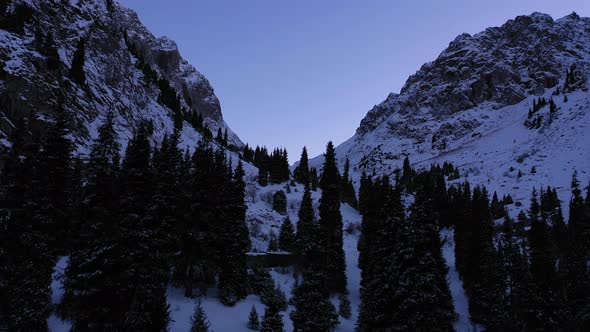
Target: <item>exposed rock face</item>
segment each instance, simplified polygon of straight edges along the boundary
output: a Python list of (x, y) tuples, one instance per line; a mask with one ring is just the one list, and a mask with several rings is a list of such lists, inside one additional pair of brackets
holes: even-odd
[(383, 102), (373, 108), (361, 122), (356, 134), (361, 137), (372, 131), (394, 113), (414, 116), (418, 113), (425, 113), (437, 119), (443, 118), (452, 114), (476, 107), (485, 103), (492, 108), (498, 108), (518, 103), (531, 94), (541, 95), (547, 88), (554, 87), (570, 65), (588, 58), (588, 44), (590, 37), (590, 19), (578, 17), (575, 13), (556, 21), (546, 14), (534, 13), (529, 16), (521, 16), (509, 21), (500, 27), (489, 28), (473, 36), (462, 34), (449, 44), (448, 48), (443, 51), (435, 61), (423, 65), (418, 72), (409, 77), (399, 94), (392, 94)]
[[(219, 101), (207, 79), (182, 58), (175, 43), (166, 37), (156, 38), (142, 25), (135, 13), (111, 0), (8, 0), (0, 4), (0, 109), (4, 120), (1, 129), (5, 138), (10, 134), (10, 124), (34, 111), (41, 120), (50, 119), (58, 104), (63, 106), (72, 119), (74, 139), (83, 146), (93, 137), (95, 128), (107, 112), (114, 111), (117, 115), (117, 124), (124, 140), (142, 118), (154, 121), (156, 137), (173, 131), (173, 111), (159, 100), (161, 91), (157, 80), (166, 79), (178, 95), (185, 119), (189, 119), (193, 113), (197, 112), (203, 115), (205, 124), (215, 133), (219, 127), (224, 130), (228, 127), (224, 122)], [(183, 141), (196, 140), (201, 136), (185, 121), (182, 133)], [(230, 143), (241, 147), (242, 141), (228, 129)]]

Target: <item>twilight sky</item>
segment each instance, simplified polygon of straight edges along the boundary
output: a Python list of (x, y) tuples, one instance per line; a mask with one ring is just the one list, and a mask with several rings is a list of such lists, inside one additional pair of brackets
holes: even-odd
[(143, 23), (157, 36), (168, 36), (176, 41), (183, 56), (210, 80), (221, 102), (223, 115), (227, 123), (249, 145), (283, 146), (288, 149), (291, 163), (297, 161), (302, 147), (306, 144), (311, 157), (322, 153), (328, 139), (338, 145), (353, 135), (360, 121), (372, 106), (381, 102), (391, 92), (399, 92), (407, 77), (417, 71), (422, 64), (433, 60), (460, 33), (477, 33), (490, 26), (497, 26), (516, 16), (537, 11), (550, 14), (555, 19), (575, 11), (581, 16), (590, 16), (590, 0), (503, 0), (485, 1), (463, 0), (402, 0), (310, 0), (288, 1), (266, 0), (169, 0), (165, 1), (119, 0), (125, 5), (137, 11)]

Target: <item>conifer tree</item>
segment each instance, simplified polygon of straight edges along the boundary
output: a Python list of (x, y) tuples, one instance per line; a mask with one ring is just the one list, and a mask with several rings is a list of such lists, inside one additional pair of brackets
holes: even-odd
[(533, 281), (538, 293), (538, 297), (534, 302), (534, 310), (537, 311), (537, 320), (534, 320), (532, 324), (547, 329), (554, 329), (562, 325), (565, 317), (563, 305), (559, 298), (558, 289), (560, 288), (557, 277), (556, 264), (556, 257), (553, 245), (550, 239), (548, 227), (545, 221), (540, 217), (540, 205), (538, 199), (536, 190), (533, 189), (529, 213), (529, 217), (531, 224), (531, 228), (529, 236), (530, 254), (530, 270)]
[(0, 201), (4, 214), (0, 220), (0, 296), (0, 313), (9, 331), (47, 331), (47, 319), (51, 311), (50, 288), (52, 270), (55, 259), (51, 254), (50, 241), (47, 237), (43, 222), (45, 217), (41, 214), (40, 196), (37, 192), (37, 180), (35, 174), (39, 165), (36, 146), (26, 151), (19, 151), (19, 146), (13, 146), (9, 155), (15, 159), (6, 163), (5, 167), (2, 173), (2, 185), (6, 187)]
[(284, 332), (284, 327), (282, 317), (280, 313), (280, 309), (275, 301), (271, 301), (265, 309), (260, 328), (260, 332)]
[(98, 138), (93, 142), (87, 167), (87, 183), (84, 189), (85, 198), (82, 207), (82, 221), (79, 231), (80, 240), (71, 253), (68, 266), (65, 272), (64, 285), (64, 294), (60, 308), (61, 315), (70, 320), (79, 329), (115, 329), (115, 324), (110, 321), (116, 314), (111, 311), (116, 309), (111, 302), (115, 296), (115, 289), (107, 285), (118, 283), (114, 274), (95, 273), (99, 271), (107, 271), (114, 268), (116, 240), (118, 231), (119, 191), (119, 153), (120, 147), (114, 125), (113, 113), (109, 113), (105, 121), (98, 129)]
[(119, 329), (146, 330), (164, 330), (168, 321), (168, 308), (165, 298), (168, 270), (166, 263), (166, 257), (161, 249), (160, 229), (166, 228), (163, 220), (152, 218), (145, 208), (151, 204), (155, 186), (148, 127), (144, 122), (129, 143), (121, 169), (121, 178), (120, 214), (118, 232), (114, 252), (117, 256), (113, 258), (116, 270), (128, 272), (117, 275), (117, 282), (128, 286), (115, 291), (116, 295), (111, 301), (118, 301), (122, 308), (122, 317), (115, 321)]
[(505, 210), (502, 203), (498, 200), (498, 197), (496, 192), (494, 192), (492, 199), (490, 208), (491, 210), (492, 216), (494, 220), (504, 217), (505, 211)]
[(191, 319), (191, 328), (190, 332), (210, 332), (210, 324), (208, 320), (204, 310), (201, 304), (200, 299), (195, 306), (195, 311)]
[(251, 330), (258, 331), (259, 327), (260, 327), (259, 318), (258, 314), (254, 305), (253, 305), (249, 314), (247, 327)]
[(501, 288), (502, 282), (500, 273), (498, 256), (493, 243), (493, 223), (489, 205), (488, 195), (486, 188), (477, 186), (473, 191), (471, 218), (473, 225), (471, 229), (472, 236), (469, 244), (469, 248), (464, 275), (467, 291), (470, 297), (470, 315), (474, 321), (481, 322), (490, 328), (496, 328), (501, 322)]
[(315, 216), (312, 203), (310, 188), (306, 186), (303, 196), (299, 212), (298, 213), (297, 232), (295, 241), (295, 245), (298, 255), (303, 256), (309, 251), (312, 239), (317, 230), (317, 227), (315, 221)]
[(221, 128), (218, 128), (218, 129), (215, 140), (219, 143), (222, 144), (223, 144), (223, 136)]
[(285, 215), (287, 212), (287, 198), (285, 192), (281, 190), (278, 190), (273, 196), (273, 209), (281, 214)]
[(321, 235), (321, 242), (324, 258), (324, 267), (328, 285), (331, 291), (344, 292), (346, 288), (345, 259), (345, 255), (343, 249), (342, 217), (340, 211), (340, 176), (336, 164), (336, 158), (333, 144), (329, 141), (325, 155), (325, 160), (320, 181), (320, 185), (322, 192), (319, 209), (320, 220), (319, 225), (319, 231)]
[(310, 181), (310, 175), (308, 159), (308, 155), (306, 147), (304, 145), (301, 155), (299, 164), (296, 169), (294, 173), (295, 180), (300, 183), (305, 185), (309, 185)]
[(317, 170), (316, 168), (311, 168), (310, 171), (310, 178), (311, 190), (313, 191), (317, 191), (319, 179), (318, 177)]
[(412, 185), (413, 171), (410, 164), (409, 158), (406, 156), (404, 159), (403, 164), (402, 175), (400, 180), (402, 187), (406, 189), (410, 189), (411, 185)]
[(223, 146), (227, 147), (228, 145), (229, 140), (228, 135), (228, 130), (229, 129), (225, 128), (222, 142)]
[(358, 205), (358, 209), (360, 214), (364, 214), (366, 210), (366, 208), (369, 203), (369, 199), (368, 195), (371, 190), (372, 180), (369, 176), (368, 178), (366, 173), (363, 169), (363, 171), (361, 175), (359, 193)]
[(247, 296), (247, 260), (246, 253), (250, 247), (250, 243), (248, 229), (245, 221), (247, 208), (245, 202), (245, 193), (244, 172), (242, 163), (239, 160), (234, 176), (229, 178), (229, 182), (227, 192), (223, 195), (227, 201), (219, 207), (222, 212), (219, 219), (226, 221), (221, 223), (224, 227), (220, 231), (218, 238), (225, 242), (219, 246), (222, 248), (218, 263), (221, 268), (219, 276), (219, 289), (221, 302), (228, 305), (233, 305), (238, 301)]
[(259, 166), (258, 181), (259, 184), (264, 187), (268, 185), (268, 171), (263, 166)]
[(295, 310), (290, 313), (290, 317), (293, 323), (294, 331), (300, 332), (309, 331), (324, 331), (329, 332), (334, 330), (338, 324), (338, 316), (335, 308), (329, 299), (329, 295), (325, 289), (323, 278), (318, 270), (307, 269), (303, 276), (303, 280), (294, 288), (292, 300)]
[(290, 252), (294, 251), (295, 243), (295, 236), (293, 226), (288, 216), (281, 226), (279, 236), (279, 249), (283, 251)]
[(590, 326), (590, 319), (588, 314), (590, 311), (590, 272), (588, 266), (588, 242), (587, 233), (590, 220), (590, 196), (588, 193), (584, 203), (581, 193), (577, 176), (577, 172), (574, 172), (571, 183), (572, 197), (570, 201), (570, 213), (568, 225), (568, 243), (563, 260), (560, 264), (562, 271), (567, 300), (567, 307), (571, 313), (571, 317), (568, 325), (571, 330), (580, 331), (587, 330)]
[(339, 304), (338, 311), (340, 316), (346, 319), (350, 319), (352, 313), (351, 312), (351, 304), (348, 295), (344, 293), (341, 293), (339, 297)]
[(341, 181), (341, 198), (342, 202), (346, 203), (350, 206), (354, 208), (358, 208), (358, 202), (356, 196), (355, 190), (349, 174), (350, 164), (348, 157), (345, 162), (344, 171)]

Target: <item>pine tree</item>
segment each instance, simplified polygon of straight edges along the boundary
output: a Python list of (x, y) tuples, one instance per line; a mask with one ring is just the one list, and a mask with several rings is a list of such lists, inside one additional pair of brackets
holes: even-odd
[(195, 306), (195, 311), (191, 319), (191, 332), (210, 332), (210, 324), (208, 320), (204, 310), (201, 304), (200, 299)]
[(45, 220), (43, 222), (46, 233), (50, 238), (51, 246), (63, 252), (67, 247), (68, 231), (71, 227), (70, 208), (68, 204), (71, 198), (68, 190), (72, 189), (71, 179), (73, 175), (72, 170), (72, 155), (73, 147), (71, 142), (68, 138), (69, 133), (65, 110), (59, 105), (57, 112), (57, 116), (54, 122), (49, 126), (47, 134), (42, 144), (38, 159), (39, 165), (35, 176), (40, 196), (40, 213)]
[(218, 128), (218, 129), (215, 140), (219, 143), (222, 144), (223, 144), (223, 136), (221, 128)]
[(504, 323), (500, 324), (500, 329), (506, 331), (520, 331), (525, 330), (529, 323), (528, 319), (534, 311), (534, 305), (536, 289), (532, 283), (532, 277), (530, 274), (526, 258), (523, 253), (514, 235), (514, 231), (513, 222), (506, 212), (498, 247), (503, 284), (503, 296), (502, 300), (503, 308), (503, 312), (502, 316)]
[(218, 264), (222, 267), (219, 276), (219, 289), (221, 302), (227, 305), (233, 305), (247, 296), (247, 258), (246, 253), (250, 246), (250, 242), (248, 230), (245, 220), (246, 220), (245, 188), (243, 167), (241, 161), (238, 164), (233, 178), (229, 177), (229, 188), (223, 197), (228, 201), (220, 206), (221, 212), (220, 219), (225, 221), (219, 235), (219, 239), (223, 239), (220, 245), (222, 249)]
[(117, 295), (111, 300), (126, 299), (118, 304), (122, 306), (122, 316), (119, 321), (115, 320), (120, 329), (147, 330), (165, 330), (168, 320), (168, 308), (165, 298), (168, 270), (166, 263), (166, 258), (161, 249), (160, 230), (166, 227), (160, 219), (153, 218), (146, 209), (152, 202), (155, 186), (148, 125), (143, 123), (129, 143), (122, 166), (120, 182), (121, 186), (119, 227), (113, 254), (118, 256), (110, 258), (114, 261), (116, 271), (128, 271), (117, 276), (117, 282), (128, 286), (115, 291)]
[(540, 314), (539, 320), (534, 325), (543, 326), (544, 329), (552, 329), (562, 325), (565, 314), (563, 312), (563, 304), (560, 300), (557, 291), (559, 287), (556, 270), (556, 258), (554, 249), (550, 239), (548, 227), (546, 223), (540, 216), (540, 205), (538, 201), (537, 192), (533, 189), (529, 214), (529, 218), (531, 222), (531, 228), (529, 237), (530, 249), (530, 269), (533, 281), (538, 290), (539, 298), (536, 303), (536, 309)]
[(288, 216), (281, 226), (279, 236), (279, 249), (283, 251), (290, 252), (294, 251), (295, 241), (295, 236), (293, 226)]
[(269, 303), (269, 304), (265, 309), (260, 328), (260, 332), (283, 332), (284, 330), (283, 322), (282, 317), (280, 313), (280, 310), (277, 305), (274, 301)]
[(59, 308), (62, 316), (72, 321), (73, 325), (80, 329), (115, 329), (115, 324), (111, 320), (117, 313), (111, 312), (118, 307), (112, 305), (116, 290), (107, 285), (118, 283), (114, 274), (104, 274), (95, 272), (113, 270), (115, 262), (111, 257), (117, 257), (114, 253), (118, 230), (119, 192), (119, 153), (120, 147), (114, 125), (114, 115), (109, 112), (105, 121), (98, 129), (98, 138), (93, 142), (87, 167), (88, 171), (82, 210), (83, 217), (78, 236), (80, 240), (71, 253), (68, 266), (65, 272), (64, 285), (64, 295)]
[(365, 171), (363, 171), (361, 175), (359, 193), (358, 205), (358, 209), (360, 214), (364, 214), (366, 210), (366, 208), (369, 203), (369, 194), (371, 191), (372, 180), (369, 176), (368, 178)]
[(258, 314), (254, 305), (253, 305), (248, 318), (248, 322), (247, 327), (251, 330), (258, 331), (259, 327), (260, 327), (259, 318)]
[(356, 196), (355, 190), (349, 174), (350, 164), (348, 157), (345, 162), (344, 171), (341, 181), (341, 199), (343, 203), (347, 203), (350, 206), (354, 208), (358, 208), (358, 202)]
[(577, 172), (574, 172), (571, 183), (572, 197), (570, 201), (570, 212), (568, 226), (568, 235), (567, 246), (563, 260), (564, 262), (559, 265), (562, 270), (567, 301), (567, 306), (571, 314), (569, 325), (570, 330), (580, 331), (587, 330), (590, 326), (590, 319), (588, 314), (590, 310), (590, 273), (587, 262), (589, 257), (588, 250), (588, 235), (590, 220), (590, 193), (587, 194), (585, 202), (583, 200), (577, 177)]
[(344, 292), (346, 288), (345, 259), (343, 248), (342, 217), (340, 211), (340, 176), (336, 164), (336, 158), (333, 144), (329, 141), (325, 155), (325, 160), (320, 181), (320, 185), (322, 192), (319, 209), (320, 220), (319, 225), (319, 231), (321, 235), (324, 264), (324, 268), (326, 273), (327, 281), (331, 291)]
[(306, 147), (304, 145), (301, 155), (299, 164), (296, 169), (294, 173), (295, 180), (300, 183), (301, 183), (307, 186), (310, 182), (310, 175), (308, 159), (308, 155)]
[(318, 270), (314, 271), (311, 269), (307, 269), (303, 276), (303, 281), (294, 288), (292, 302), (296, 309), (290, 313), (290, 317), (293, 323), (294, 331), (298, 332), (311, 331), (324, 331), (329, 332), (334, 330), (338, 324), (338, 316), (335, 308), (329, 299), (329, 294), (325, 291), (324, 278)]
[(406, 156), (404, 159), (403, 164), (402, 175), (400, 180), (402, 187), (409, 190), (412, 184), (413, 172), (413, 171), (410, 164), (409, 158)]
[(306, 186), (298, 215), (299, 219), (297, 223), (297, 233), (296, 235), (295, 244), (298, 255), (303, 256), (309, 251), (312, 239), (314, 235), (317, 231), (317, 227), (315, 221), (315, 216), (312, 203), (310, 188)]
[(284, 215), (287, 214), (287, 198), (285, 192), (281, 190), (278, 190), (273, 196), (273, 210), (277, 211), (279, 213)]
[(471, 222), (474, 223), (471, 229), (472, 235), (469, 245), (469, 252), (466, 261), (466, 268), (464, 272), (464, 279), (470, 299), (470, 315), (474, 321), (483, 323), (489, 328), (497, 328), (501, 321), (501, 288), (502, 282), (500, 273), (498, 256), (493, 243), (493, 222), (489, 206), (488, 194), (486, 187), (474, 187), (471, 212)]
[(0, 202), (4, 211), (0, 223), (0, 313), (9, 331), (47, 331), (47, 319), (51, 311), (50, 287), (52, 270), (55, 259), (51, 254), (50, 239), (47, 238), (42, 207), (39, 203), (40, 199), (37, 189), (38, 181), (35, 175), (39, 166), (36, 146), (24, 151), (20, 151), (18, 144), (14, 144), (9, 154), (10, 160), (5, 165), (2, 174), (2, 184), (4, 188)]
[(258, 181), (259, 184), (264, 187), (268, 185), (268, 172), (265, 167), (259, 166)]
[(505, 211), (505, 210), (502, 203), (498, 200), (498, 197), (496, 192), (494, 192), (490, 207), (493, 219), (495, 220), (504, 217)]
[(312, 191), (317, 191), (318, 186), (319, 184), (319, 180), (316, 168), (311, 168), (310, 171), (310, 182)]

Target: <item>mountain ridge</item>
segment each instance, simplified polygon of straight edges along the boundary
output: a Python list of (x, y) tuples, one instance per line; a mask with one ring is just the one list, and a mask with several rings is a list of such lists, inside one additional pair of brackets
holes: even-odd
[[(509, 20), (503, 26), (488, 28), (474, 35), (462, 34), (456, 37), (436, 59), (423, 65), (415, 74), (411, 75), (398, 93), (390, 93), (384, 101), (372, 108), (362, 120), (355, 134), (336, 148), (341, 168), (346, 158), (350, 159), (351, 175), (358, 186), (361, 173), (393, 175), (407, 156), (415, 166), (427, 168), (432, 163), (450, 162), (461, 168), (461, 179), (483, 184), (498, 181), (498, 188), (490, 188), (507, 194), (516, 188), (524, 206), (528, 205), (528, 195), (533, 186), (554, 185), (564, 188), (561, 193), (566, 202), (570, 195), (566, 189), (572, 172), (576, 169), (584, 176), (590, 165), (590, 148), (584, 147), (583, 142), (590, 140), (587, 133), (590, 125), (590, 101), (587, 84), (590, 67), (590, 18), (582, 18), (574, 13), (554, 21), (548, 14), (535, 13)], [(494, 146), (494, 151), (484, 151), (483, 146), (490, 146), (484, 137), (498, 131), (511, 138), (502, 139), (503, 146)], [(555, 101), (557, 113), (549, 112), (549, 106), (540, 107), (531, 117), (527, 113), (534, 108), (539, 98)], [(309, 161), (311, 166), (319, 167), (323, 160), (321, 155)], [(549, 155), (561, 158), (562, 165), (548, 162)], [(575, 72), (575, 82), (566, 78), (569, 72)], [(512, 169), (522, 171), (524, 178), (518, 178)], [(534, 165), (538, 171), (537, 175), (528, 174)], [(481, 164), (483, 154), (487, 155), (488, 162)], [(535, 126), (530, 126), (532, 121), (538, 121)]]
[[(0, 6), (4, 18), (0, 22), (0, 100), (3, 111), (0, 128), (5, 146), (20, 117), (26, 116), (43, 121), (50, 120), (59, 106), (64, 108), (72, 125), (72, 135), (82, 154), (95, 133), (96, 127), (110, 110), (116, 113), (115, 122), (123, 140), (128, 139), (141, 120), (153, 120), (156, 140), (173, 132), (180, 117), (184, 123), (180, 132), (183, 144), (191, 147), (202, 136), (191, 122), (200, 114), (204, 124), (214, 133), (219, 129), (228, 130), (229, 142), (237, 147), (243, 147), (243, 142), (224, 122), (219, 100), (208, 80), (182, 57), (175, 42), (166, 37), (156, 38), (140, 21), (135, 12), (112, 0), (49, 1), (31, 0), (12, 0)], [(177, 101), (163, 101), (163, 90), (176, 95)], [(77, 65), (81, 74), (76, 75), (74, 68)], [(32, 111), (36, 116), (29, 116)], [(74, 64), (78, 56), (78, 64)]]

